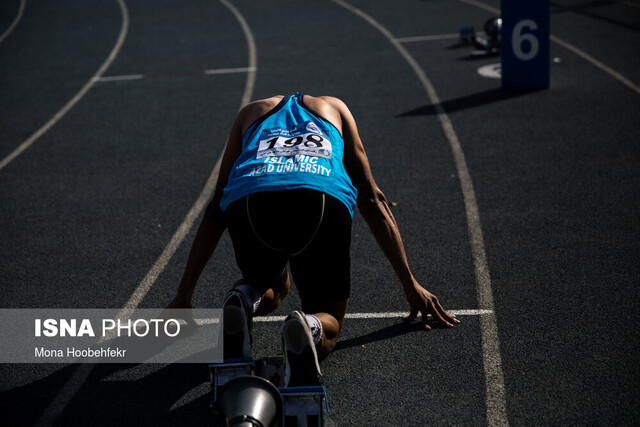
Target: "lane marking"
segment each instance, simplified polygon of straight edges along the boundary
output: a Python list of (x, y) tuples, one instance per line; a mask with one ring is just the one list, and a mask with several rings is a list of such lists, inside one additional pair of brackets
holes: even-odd
[(60, 110), (45, 124), (0, 162), (0, 171), (26, 150), (68, 113), (86, 94), (95, 83), (95, 79), (103, 75), (115, 59), (119, 52), (123, 44), (127, 34), (129, 25), (129, 14), (124, 0), (115, 0), (117, 1), (121, 11), (122, 20), (120, 32), (116, 42), (109, 55), (93, 76), (69, 102)]
[[(73, 373), (43, 413), (35, 424), (35, 426), (51, 426), (60, 415), (71, 400), (77, 393), (86, 381), (93, 370), (95, 364), (81, 364)], [(89, 81), (74, 98), (70, 101), (46, 124), (19, 147), (8, 157), (0, 163), (0, 170), (37, 140), (42, 135), (62, 118), (88, 91), (94, 83), (92, 79)], [(129, 16), (127, 7), (124, 0), (117, 0), (121, 13), (122, 20), (120, 33), (116, 43), (109, 56), (93, 77), (98, 77), (102, 75), (111, 64), (117, 55), (125, 40), (129, 25)]]
[(459, 32), (455, 34), (429, 35), (425, 36), (418, 36), (408, 37), (396, 38), (395, 41), (402, 43), (430, 41), (458, 39), (460, 36)]
[[(561, 46), (586, 60), (596, 67), (600, 69), (636, 93), (640, 94), (640, 86), (634, 83), (626, 77), (611, 68), (573, 45), (555, 36), (550, 35), (550, 39)], [(500, 10), (496, 8), (475, 0), (458, 0), (468, 4), (488, 11), (495, 14), (500, 15)]]
[[(222, 156), (220, 155), (200, 195), (159, 257), (135, 290), (121, 311), (119, 317), (128, 310), (135, 309), (139, 304), (162, 272), (192, 226), (196, 218), (204, 208), (208, 199), (214, 190)], [(49, 426), (53, 424), (84, 384), (96, 365), (92, 364), (81, 364), (70, 377), (35, 425), (40, 426)], [(257, 56), (254, 38), (248, 25), (240, 13), (229, 3), (225, 0), (219, 1), (231, 10), (241, 25), (249, 46), (249, 68), (253, 70), (248, 72), (244, 90), (241, 100), (241, 107), (249, 102), (255, 83), (255, 71), (257, 67)], [(123, 0), (117, 0), (121, 5), (126, 13), (126, 7)]]
[(207, 395), (207, 394), (211, 393), (211, 383), (208, 381), (197, 385), (188, 391), (179, 398), (170, 408), (168, 412), (171, 412), (184, 406), (197, 399)]
[[(432, 35), (418, 36), (413, 36), (407, 37), (395, 38), (395, 41), (402, 43), (420, 42), (429, 41), (450, 40), (453, 39), (460, 39), (460, 33), (451, 34)], [(481, 36), (485, 35), (485, 31), (480, 31), (475, 33), (476, 35)]]
[[(192, 227), (195, 221), (206, 206), (215, 188), (224, 151), (223, 149), (199, 197), (191, 208), (163, 251), (154, 264), (140, 283), (124, 306), (123, 310), (135, 309), (146, 295), (166, 266)], [(255, 41), (250, 28), (238, 10), (226, 0), (219, 0), (222, 4), (229, 8), (239, 22), (242, 28), (249, 47), (249, 55), (248, 60), (249, 64), (244, 92), (241, 99), (240, 108), (249, 102), (254, 87), (257, 67), (257, 55)]]
[(497, 79), (501, 79), (501, 63), (496, 63), (494, 64), (489, 64), (478, 68), (477, 71), (479, 75), (486, 78)]
[(460, 1), (476, 7), (482, 9), (483, 9), (499, 16), (501, 12), (500, 9), (475, 0), (458, 0)]
[(486, 392), (486, 415), (488, 425), (508, 425), (504, 380), (500, 354), (497, 327), (497, 320), (495, 315), (490, 275), (485, 250), (479, 213), (472, 181), (466, 162), (465, 156), (451, 121), (443, 107), (435, 89), (422, 68), (408, 51), (399, 43), (395, 39), (388, 29), (361, 10), (341, 0), (332, 1), (359, 16), (375, 28), (392, 43), (395, 48), (411, 67), (424, 88), (437, 113), (438, 118), (451, 147), (462, 189), (477, 286), (479, 308), (490, 311), (487, 315), (480, 316), (480, 320), (485, 378)]
[(95, 82), (101, 82), (120, 81), (133, 80), (137, 80), (145, 78), (145, 75), (141, 74), (137, 74), (133, 75), (112, 76), (102, 77), (97, 77), (93, 79), (91, 79)]
[(581, 57), (611, 76), (638, 94), (640, 94), (640, 87), (624, 76), (576, 47), (552, 35), (550, 37), (552, 41), (560, 45), (566, 49)]
[[(366, 319), (368, 320), (373, 319), (384, 319), (395, 318), (400, 319), (407, 316), (410, 312), (406, 311), (407, 312), (380, 312), (348, 313), (345, 315), (345, 319), (359, 320)], [(459, 310), (447, 310), (447, 312), (456, 316), (480, 316), (493, 314), (492, 310), (480, 309), (463, 309)], [(267, 323), (274, 322), (282, 322), (287, 316), (258, 316), (253, 318), (253, 322), (263, 322)]]
[(248, 72), (245, 88), (241, 101), (241, 107), (248, 103), (249, 103), (254, 89), (256, 77), (257, 65), (257, 50), (255, 40), (250, 27), (244, 17), (235, 6), (226, 0), (220, 0), (220, 2), (228, 8), (234, 15), (240, 24), (248, 44), (248, 68), (250, 69)]
[(194, 71), (167, 73), (139, 74), (112, 76), (105, 76), (94, 78), (94, 82), (107, 82), (122, 81), (137, 80), (162, 78), (183, 77), (192, 76), (215, 75), (253, 72), (258, 71), (253, 67), (242, 67), (240, 68), (210, 69)]
[(0, 37), (0, 43), (2, 43), (15, 28), (18, 24), (22, 18), (25, 8), (26, 4), (26, 0), (21, 0), (20, 2), (19, 9), (16, 16), (13, 21), (8, 28)]
[[(160, 367), (151, 372), (141, 369), (142, 365), (137, 365), (125, 371), (119, 371), (101, 380), (101, 382), (118, 381), (137, 381), (157, 371), (163, 365), (157, 365)], [(169, 410), (170, 412), (187, 404), (205, 395), (209, 390), (210, 382), (204, 382), (194, 387), (190, 390), (184, 393), (172, 406)], [(357, 320), (362, 319), (368, 320), (373, 319), (384, 319), (393, 318), (400, 319), (408, 315), (408, 312), (351, 313), (346, 314), (346, 319), (353, 319)], [(462, 309), (458, 310), (448, 310), (449, 313), (458, 316), (479, 316), (492, 314), (489, 310), (467, 309)], [(252, 318), (254, 322), (267, 323), (272, 323), (283, 322), (286, 316), (261, 316)], [(195, 322), (202, 325), (217, 324), (221, 320), (218, 318), (195, 318)]]
[[(364, 319), (367, 320), (374, 319), (374, 320), (394, 318), (399, 319), (406, 317), (410, 312), (407, 311), (403, 312), (374, 312), (352, 313), (347, 313), (344, 319), (360, 320)], [(475, 316), (492, 315), (494, 311), (483, 309), (460, 309), (456, 310), (447, 310), (447, 312), (456, 316)], [(284, 321), (286, 317), (284, 314), (279, 316), (259, 316), (253, 317), (253, 322), (267, 323)], [(219, 323), (219, 318), (201, 318), (199, 319), (194, 319), (195, 322), (201, 324), (214, 324)]]

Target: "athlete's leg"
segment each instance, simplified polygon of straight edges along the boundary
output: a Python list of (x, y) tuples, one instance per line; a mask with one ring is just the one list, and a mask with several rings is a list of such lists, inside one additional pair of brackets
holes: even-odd
[(247, 293), (256, 294), (260, 301), (253, 315), (263, 315), (271, 312), (276, 309), (289, 292), (290, 286), (289, 274), (286, 269), (287, 259), (286, 254), (267, 247), (257, 236), (250, 220), (245, 198), (231, 204), (227, 209), (225, 216), (227, 220), (229, 233), (234, 247), (236, 262), (242, 273), (242, 278), (234, 284), (233, 289), (243, 285), (251, 287), (253, 291)]
[(307, 313), (315, 316), (320, 320), (322, 327), (322, 336), (320, 341), (316, 344), (316, 348), (319, 359), (323, 359), (331, 353), (335, 347), (342, 327), (348, 303), (348, 299), (328, 303), (324, 311), (313, 313)]
[[(257, 287), (251, 286), (259, 293), (258, 289), (267, 289), (260, 296), (260, 301), (258, 306), (254, 312), (254, 316), (259, 316), (266, 315), (274, 311), (288, 294), (290, 290), (290, 278), (288, 272), (285, 267), (277, 280), (269, 282), (260, 282)], [(243, 277), (234, 284), (233, 288), (237, 288), (238, 286), (247, 284), (247, 279)]]
[(301, 298), (302, 310), (305, 314), (315, 316), (320, 322), (322, 329), (321, 339), (315, 344), (319, 359), (324, 358), (335, 348), (344, 319), (348, 303), (350, 290), (350, 259), (351, 217), (346, 207), (339, 201), (327, 195), (325, 205), (325, 210), (322, 222), (313, 240), (301, 254), (290, 257), (290, 265), (292, 274)]

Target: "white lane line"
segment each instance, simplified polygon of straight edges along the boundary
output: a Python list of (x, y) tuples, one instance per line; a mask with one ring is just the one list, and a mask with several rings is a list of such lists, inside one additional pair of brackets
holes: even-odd
[(95, 82), (107, 82), (116, 81), (137, 80), (144, 79), (146, 75), (140, 74), (136, 74), (132, 75), (112, 76), (101, 77), (97, 77), (92, 80)]
[[(162, 253), (140, 283), (124, 306), (122, 310), (135, 309), (146, 295), (179, 247), (192, 227), (195, 221), (205, 207), (215, 188), (224, 149), (218, 159), (199, 197), (191, 208), (165, 248)], [(249, 102), (254, 86), (257, 67), (257, 55), (254, 38), (249, 26), (236, 8), (225, 0), (219, 1), (231, 10), (243, 29), (249, 47), (248, 68), (247, 77), (243, 94), (241, 99), (240, 108)]]
[(249, 102), (252, 95), (255, 84), (257, 65), (257, 50), (255, 40), (249, 26), (244, 17), (233, 4), (226, 0), (220, 0), (220, 2), (228, 8), (234, 15), (242, 27), (248, 46), (248, 67), (249, 69), (244, 93), (241, 102), (241, 107)]
[[(571, 44), (555, 36), (550, 35), (550, 40), (560, 45), (566, 49), (581, 57), (606, 73), (636, 93), (640, 94), (640, 87), (624, 76)], [(475, 0), (458, 0), (468, 4), (488, 11), (495, 14), (500, 15), (500, 11), (499, 9)]]
[(243, 68), (235, 68), (219, 69), (215, 69), (203, 70), (201, 74), (208, 75), (226, 74), (233, 73), (237, 73), (254, 72), (254, 74), (257, 70), (256, 67), (245, 67)]
[(7, 29), (0, 37), (0, 43), (2, 43), (15, 28), (18, 24), (22, 17), (25, 9), (26, 4), (26, 0), (21, 0), (17, 14), (13, 21)]
[[(364, 312), (362, 313), (347, 313), (345, 317), (347, 319), (361, 320), (398, 318), (397, 319), (406, 317), (410, 312)], [(475, 316), (492, 315), (494, 311), (483, 309), (456, 309), (452, 310), (447, 310), (447, 312), (455, 316)], [(285, 320), (286, 316), (282, 315), (280, 316), (257, 316), (252, 318), (254, 322), (268, 323), (275, 322), (280, 322)], [(219, 323), (219, 318), (202, 318), (193, 320), (199, 324), (214, 324)]]
[(149, 74), (137, 74), (114, 76), (105, 76), (94, 78), (94, 82), (106, 82), (123, 81), (136, 80), (160, 78), (193, 76), (213, 75), (240, 73), (254, 72), (257, 71), (255, 67), (243, 67), (239, 68), (210, 69), (188, 72), (167, 73)]
[[(407, 316), (410, 312), (375, 312), (353, 313), (347, 313), (345, 317), (347, 319), (357, 320), (366, 319), (368, 320), (373, 319), (382, 319), (395, 318), (399, 319)], [(492, 315), (494, 311), (483, 309), (463, 309), (459, 310), (447, 310), (447, 312), (456, 316), (475, 316)], [(282, 322), (287, 316), (258, 316), (253, 318), (253, 322)]]
[(611, 76), (638, 94), (640, 94), (640, 87), (624, 76), (576, 47), (552, 35), (550, 37), (552, 41), (560, 45), (566, 49), (581, 57)]
[[(454, 34), (428, 35), (424, 36), (413, 36), (409, 37), (395, 38), (395, 41), (401, 43), (408, 43), (417, 42), (434, 41), (445, 40), (460, 39), (460, 33), (456, 33)], [(475, 33), (476, 35), (481, 36), (485, 35), (485, 31), (480, 31)]]
[[(165, 267), (188, 232), (196, 218), (201, 212), (214, 189), (222, 156), (220, 156), (201, 194), (194, 204), (178, 229), (159, 257), (135, 290), (121, 311), (119, 317), (129, 310), (137, 307)], [(95, 367), (95, 364), (81, 364), (73, 373), (35, 425), (40, 426), (49, 426), (53, 424), (84, 384)], [(241, 24), (249, 46), (249, 66), (253, 71), (248, 72), (244, 90), (241, 100), (241, 107), (249, 102), (255, 83), (255, 71), (257, 67), (257, 56), (254, 38), (245, 20), (233, 6), (224, 0), (219, 0), (231, 10)], [(122, 0), (117, 0), (123, 5)]]
[(479, 8), (483, 9), (499, 16), (500, 14), (500, 9), (475, 0), (458, 0), (460, 1)]
[[(372, 319), (384, 319), (395, 318), (399, 319), (405, 317), (410, 313), (406, 312), (364, 312), (362, 313), (347, 313), (345, 318), (358, 320), (365, 319), (367, 320)], [(447, 310), (447, 312), (456, 316), (475, 316), (492, 315), (494, 311), (483, 309), (460, 309), (456, 310)], [(257, 316), (252, 318), (254, 322), (270, 323), (273, 322), (281, 322), (285, 320), (286, 316), (282, 315), (280, 316)], [(195, 322), (201, 324), (214, 324), (219, 323), (219, 318), (202, 318), (200, 319), (194, 319)]]
[[(80, 364), (36, 422), (34, 426), (51, 426), (63, 411), (66, 406), (77, 393), (85, 382), (93, 370), (95, 364)], [(68, 112), (86, 93), (94, 83), (92, 79), (89, 81), (76, 96), (45, 125), (28, 140), (20, 146), (22, 150), (13, 156), (14, 152), (0, 164), (1, 169), (29, 146), (50, 128)], [(114, 60), (125, 40), (129, 25), (129, 16), (127, 7), (124, 0), (117, 0), (121, 12), (122, 20), (120, 33), (116, 43), (109, 56), (96, 73), (94, 78), (102, 75)]]
[(124, 0), (117, 0), (121, 11), (122, 19), (120, 32), (115, 45), (107, 58), (93, 76), (71, 100), (60, 110), (44, 125), (20, 145), (10, 154), (0, 162), (0, 170), (1, 170), (27, 149), (51, 128), (60, 120), (82, 99), (95, 83), (95, 79), (103, 75), (117, 56), (123, 44), (126, 37), (129, 25), (129, 14)]
[(425, 36), (417, 36), (397, 38), (394, 40), (400, 43), (418, 42), (429, 41), (448, 40), (452, 39), (456, 39), (460, 37), (459, 33), (454, 34), (431, 35)]
[(205, 396), (211, 392), (211, 383), (208, 381), (200, 384), (194, 387), (181, 396), (170, 408), (168, 412), (171, 412), (182, 407), (199, 398)]
[(485, 373), (487, 421), (488, 425), (508, 425), (504, 382), (497, 329), (497, 320), (495, 315), (491, 283), (484, 245), (479, 213), (472, 181), (466, 162), (465, 156), (451, 121), (443, 107), (435, 89), (420, 66), (409, 52), (399, 43), (395, 39), (388, 29), (361, 10), (340, 0), (331, 0), (351, 11), (366, 21), (386, 37), (411, 67), (424, 88), (437, 113), (438, 118), (452, 150), (462, 190), (477, 285), (477, 291), (479, 307), (490, 312), (486, 315), (480, 316), (483, 356), (483, 364)]

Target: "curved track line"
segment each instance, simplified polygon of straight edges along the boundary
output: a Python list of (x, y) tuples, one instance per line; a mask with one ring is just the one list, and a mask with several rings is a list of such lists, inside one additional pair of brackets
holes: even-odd
[(129, 14), (124, 0), (117, 0), (121, 11), (122, 21), (120, 32), (115, 45), (107, 58), (96, 72), (75, 96), (44, 125), (20, 145), (10, 154), (0, 162), (0, 171), (17, 157), (25, 151), (60, 120), (82, 99), (95, 83), (96, 79), (102, 76), (114, 60), (123, 44), (127, 34), (129, 23)]
[(340, 0), (331, 0), (335, 3), (356, 14), (366, 21), (386, 37), (411, 67), (424, 88), (437, 113), (438, 118), (451, 147), (462, 189), (477, 286), (477, 296), (480, 310), (489, 310), (480, 317), (486, 390), (487, 422), (489, 426), (508, 425), (506, 406), (506, 401), (497, 327), (497, 321), (494, 311), (494, 307), (490, 276), (486, 256), (478, 208), (472, 181), (461, 146), (450, 119), (443, 107), (433, 86), (421, 67), (412, 56), (393, 36), (386, 28), (364, 12)]
[(550, 39), (561, 46), (586, 60), (595, 66), (608, 74), (638, 94), (640, 94), (640, 87), (624, 76), (576, 47), (552, 35), (551, 34)]
[(257, 67), (257, 50), (255, 40), (251, 30), (244, 17), (233, 4), (226, 0), (220, 0), (220, 2), (228, 8), (234, 15), (242, 27), (248, 46), (248, 67), (249, 69), (245, 89), (241, 101), (241, 107), (250, 102), (250, 100), (254, 89)]
[[(166, 266), (192, 226), (194, 222), (206, 205), (208, 199), (214, 191), (221, 161), (223, 155), (220, 155), (199, 197), (189, 211), (160, 256), (137, 287), (117, 317), (125, 316), (126, 312), (137, 307)], [(61, 414), (67, 405), (82, 387), (95, 367), (95, 364), (81, 364), (73, 373), (37, 422), (36, 426), (51, 426)], [(255, 83), (255, 77), (257, 62), (257, 57), (255, 41), (249, 26), (244, 18), (236, 8), (225, 0), (220, 0), (234, 15), (241, 25), (249, 46), (249, 66), (252, 70), (248, 72), (244, 91), (241, 100), (241, 107), (250, 101)], [(123, 5), (122, 0), (117, 0)]]
[[(123, 308), (127, 310), (136, 308), (148, 292), (177, 250), (192, 227), (195, 221), (205, 207), (215, 188), (222, 158), (223, 151), (220, 155), (201, 193), (174, 234), (162, 253), (135, 290)], [(254, 37), (245, 19), (235, 7), (226, 0), (220, 0), (234, 15), (240, 24), (247, 40), (248, 48), (248, 72), (244, 91), (241, 100), (241, 107), (248, 103), (253, 92), (257, 67), (257, 52)]]
[(15, 28), (18, 24), (22, 17), (25, 9), (26, 4), (26, 0), (21, 0), (18, 12), (14, 20), (8, 28), (0, 37), (0, 43), (2, 43)]
[[(640, 94), (640, 87), (636, 84), (616, 71), (569, 43), (555, 36), (550, 35), (550, 39), (561, 46), (586, 60), (596, 67), (600, 69), (636, 93)], [(476, 0), (458, 0), (468, 4), (488, 11), (497, 15), (500, 15), (501, 10)]]

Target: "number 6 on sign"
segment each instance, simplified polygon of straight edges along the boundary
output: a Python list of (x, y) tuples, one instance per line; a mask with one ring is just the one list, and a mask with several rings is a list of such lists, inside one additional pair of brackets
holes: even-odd
[[(538, 54), (539, 48), (539, 43), (537, 38), (531, 33), (523, 33), (524, 30), (534, 31), (538, 29), (536, 22), (530, 19), (526, 19), (517, 23), (514, 28), (513, 31), (511, 43), (513, 52), (517, 58), (523, 61), (527, 61), (533, 59)], [(523, 46), (528, 42), (529, 47), (528, 51), (523, 50)]]
[(502, 68), (502, 87), (506, 89), (530, 89), (545, 88), (549, 86), (550, 77), (549, 72), (550, 63), (549, 58), (549, 0), (501, 0), (501, 15), (503, 23), (501, 44)]

